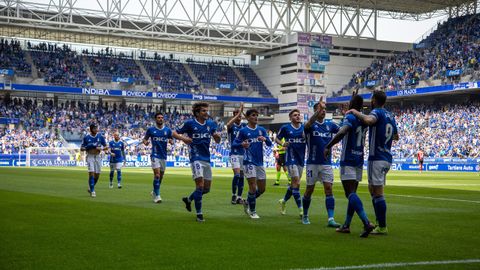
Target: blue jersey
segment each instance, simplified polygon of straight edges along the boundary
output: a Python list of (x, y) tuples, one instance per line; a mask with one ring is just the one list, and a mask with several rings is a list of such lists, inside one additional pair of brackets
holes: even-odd
[(210, 162), (210, 144), (212, 135), (216, 132), (217, 126), (215, 122), (211, 120), (207, 120), (204, 124), (200, 124), (196, 119), (189, 119), (176, 129), (176, 132), (180, 134), (185, 134), (192, 139), (192, 143), (189, 145), (190, 151), (190, 162), (199, 161), (203, 161)]
[(150, 139), (152, 144), (152, 148), (151, 157), (165, 160), (167, 157), (167, 146), (168, 140), (172, 138), (172, 133), (171, 129), (164, 125), (161, 129), (155, 126), (148, 128), (144, 138), (146, 140)]
[(305, 160), (306, 142), (303, 123), (299, 128), (295, 128), (292, 124), (286, 124), (281, 127), (277, 136), (279, 140), (285, 139), (285, 142), (288, 142), (289, 144), (286, 150), (286, 161), (285, 165), (297, 165), (304, 166)]
[(362, 166), (364, 162), (364, 145), (367, 126), (364, 124), (356, 117), (352, 114), (347, 114), (343, 121), (342, 126), (349, 126), (350, 128), (349, 132), (344, 136), (342, 143), (342, 151), (340, 161), (340, 166), (351, 166), (355, 167)]
[(374, 116), (377, 120), (375, 124), (369, 127), (369, 161), (381, 160), (386, 161), (392, 163), (391, 145), (392, 147), (393, 138), (398, 132), (394, 116), (383, 108), (376, 108), (371, 111), (370, 115)]
[(249, 148), (245, 149), (244, 158), (244, 165), (251, 164), (257, 166), (263, 166), (263, 142), (257, 139), (260, 135), (266, 138), (265, 142), (267, 146), (272, 146), (272, 142), (268, 136), (267, 131), (262, 127), (257, 125), (256, 128), (253, 129), (247, 126), (243, 128), (238, 132), (236, 137), (233, 143), (233, 146), (237, 147), (241, 146), (242, 142), (246, 140), (250, 143)]
[(338, 132), (339, 128), (335, 123), (331, 122), (321, 122), (316, 121), (310, 126), (309, 130), (305, 128), (305, 132), (307, 140), (308, 156), (307, 160), (307, 164), (331, 165), (331, 156), (324, 158), (324, 152), (325, 146), (329, 143), (332, 138), (334, 134)]
[(125, 147), (124, 142), (120, 140), (118, 141), (113, 140), (109, 142), (109, 146), (110, 150), (115, 156), (110, 156), (110, 163), (120, 163), (124, 161), (124, 153)]
[(231, 146), (230, 155), (241, 155), (243, 156), (245, 152), (244, 148), (241, 146), (234, 147), (233, 144), (233, 142), (237, 135), (239, 130), (240, 130), (246, 126), (246, 124), (244, 123), (240, 123), (242, 124), (238, 125), (234, 123), (229, 129), (228, 127), (228, 139)]
[(94, 149), (100, 146), (106, 146), (106, 141), (104, 137), (100, 134), (98, 133), (94, 136), (93, 136), (90, 134), (86, 135), (83, 139), (81, 146), (81, 147), (86, 149), (87, 151), (93, 149)]

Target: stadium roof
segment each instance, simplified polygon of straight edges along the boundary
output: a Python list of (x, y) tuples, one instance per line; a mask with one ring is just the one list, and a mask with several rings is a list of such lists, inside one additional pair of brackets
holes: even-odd
[[(62, 31), (71, 35), (92, 34), (151, 40), (159, 40), (233, 47), (251, 49), (267, 49), (287, 45), (289, 36), (297, 32), (308, 32), (345, 37), (370, 38), (377, 39), (377, 17), (411, 20), (429, 19), (443, 15), (456, 16), (476, 13), (479, 7), (478, 0), (310, 0), (211, 0), (207, 1), (177, 0), (137, 0), (133, 1), (105, 0), (38, 0), (34, 1), (22, 0), (0, 1), (0, 25), (25, 29), (41, 29), (49, 31)], [(41, 39), (43, 35), (39, 34), (36, 38)]]
[(380, 11), (397, 12), (413, 14), (421, 14), (434, 12), (440, 10), (446, 9), (450, 7), (455, 7), (474, 2), (475, 1), (469, 0), (384, 0), (372, 1), (338, 0), (311, 0), (312, 3), (324, 3), (328, 5), (358, 7), (362, 9), (376, 9)]

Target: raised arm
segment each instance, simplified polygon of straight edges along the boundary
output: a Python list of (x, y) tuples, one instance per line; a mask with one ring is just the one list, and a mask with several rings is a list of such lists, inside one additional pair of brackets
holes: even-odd
[(240, 105), (239, 113), (234, 116), (228, 121), (226, 125), (228, 130), (229, 129), (233, 126), (233, 125), (235, 122), (236, 121), (240, 118), (241, 119), (243, 112), (244, 105), (243, 101)]
[[(319, 114), (320, 114), (320, 112), (318, 109), (309, 119), (305, 125), (304, 124), (304, 129), (310, 129), (310, 128), (314, 123), (317, 119)], [(319, 105), (318, 107), (320, 107)]]

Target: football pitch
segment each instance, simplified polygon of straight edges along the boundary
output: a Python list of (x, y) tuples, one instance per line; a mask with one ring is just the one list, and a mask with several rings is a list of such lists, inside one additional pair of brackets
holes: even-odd
[[(211, 192), (203, 197), (203, 206), (206, 223), (196, 223), (194, 214), (186, 211), (180, 198), (191, 193), (194, 188), (189, 169), (168, 168), (161, 187), (163, 203), (154, 205), (149, 194), (152, 188), (152, 173), (150, 169), (123, 169), (123, 189), (108, 189), (108, 172), (105, 168), (96, 187), (97, 198), (90, 198), (87, 192), (87, 168), (0, 168), (0, 269), (385, 269), (480, 269), (480, 177), (477, 173), (403, 172), (389, 172), (386, 188), (388, 235), (382, 236), (372, 235), (365, 239), (358, 237), (363, 228), (357, 216), (353, 220), (350, 234), (340, 234), (327, 227), (323, 188), (317, 184), (310, 209), (310, 225), (302, 225), (293, 198), (287, 204), (287, 216), (280, 215), (278, 201), (285, 194), (286, 180), (282, 174), (282, 186), (272, 186), (275, 177), (274, 170), (268, 170), (267, 191), (257, 201), (257, 211), (261, 218), (257, 220), (248, 219), (241, 205), (231, 205), (231, 169), (215, 169)], [(336, 170), (335, 174), (336, 222), (343, 222), (347, 203)], [(358, 191), (370, 219), (375, 221), (365, 177)], [(301, 193), (306, 185), (302, 182)]]

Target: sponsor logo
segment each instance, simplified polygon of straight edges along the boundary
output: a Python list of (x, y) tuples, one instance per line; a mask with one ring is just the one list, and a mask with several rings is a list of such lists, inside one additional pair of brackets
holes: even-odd
[(156, 97), (162, 99), (174, 99), (176, 98), (178, 94), (174, 93), (153, 93), (153, 97)]
[(35, 159), (31, 160), (31, 166), (77, 166), (76, 161), (72, 160), (68, 160), (52, 159)]
[(168, 138), (164, 137), (152, 137), (152, 140), (155, 141), (164, 142), (168, 142)]
[(190, 165), (190, 163), (186, 161), (182, 162), (174, 162), (174, 167), (189, 167)]
[(198, 139), (211, 138), (211, 135), (208, 133), (193, 133), (192, 135), (193, 139)]
[(203, 100), (203, 95), (192, 95), (192, 99), (195, 100)]
[(417, 90), (415, 89), (404, 89), (406, 90), (401, 90), (397, 91), (397, 95), (400, 96), (405, 96), (417, 94)]
[(204, 99), (207, 100), (217, 100), (217, 96), (204, 96)]
[(329, 132), (325, 132), (313, 131), (313, 136), (318, 137), (327, 138), (331, 138), (331, 133)]
[(113, 80), (116, 82), (126, 83), (130, 83), (131, 82), (130, 78), (126, 77), (117, 77)]
[(122, 91), (122, 95), (124, 96), (135, 97), (147, 97), (148, 93), (149, 92), (137, 91)]
[(110, 93), (108, 89), (104, 89), (86, 88), (82, 88), (82, 92), (83, 94), (92, 95), (110, 95)]
[(286, 140), (287, 142), (292, 143), (304, 143), (306, 142), (305, 138), (288, 138), (290, 139)]

